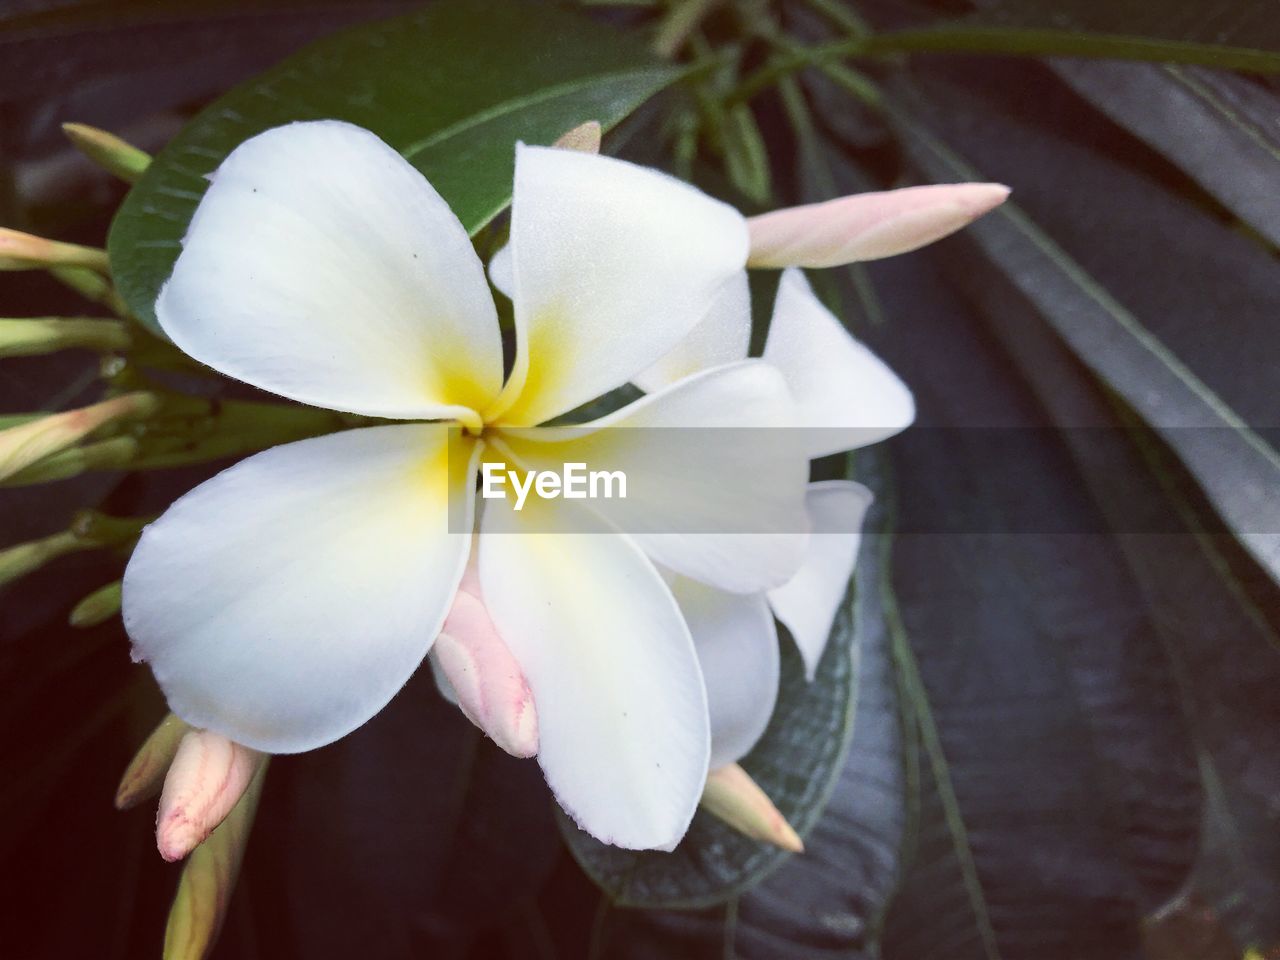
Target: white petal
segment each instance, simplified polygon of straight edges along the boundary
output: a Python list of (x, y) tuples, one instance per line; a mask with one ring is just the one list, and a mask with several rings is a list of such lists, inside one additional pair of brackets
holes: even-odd
[(853, 572), (860, 543), (862, 521), (873, 499), (871, 492), (860, 484), (848, 481), (825, 481), (810, 485), (807, 501), (812, 528), (808, 553), (801, 568), (788, 583), (769, 592), (768, 596), (775, 615), (791, 632), (804, 661), (808, 678), (813, 678)]
[(482, 520), (478, 565), (484, 593), (492, 618), (530, 683), (538, 713), (540, 742), (538, 759), (559, 802), (583, 829), (605, 842), (632, 849), (672, 849), (686, 831), (707, 777), (710, 739), (705, 691), (693, 643), (675, 600), (653, 566), (630, 539), (588, 519), (567, 517), (578, 505), (541, 503), (518, 514), (503, 501), (490, 501)]
[(653, 392), (700, 371), (747, 359), (752, 325), (750, 291), (746, 272), (742, 271), (728, 281), (714, 301), (707, 314), (679, 344), (649, 368), (634, 378), (634, 383), (646, 391)]
[(124, 575), (123, 613), (137, 659), (148, 661), (174, 712), (195, 727), (211, 729), (245, 745), (272, 753), (299, 752), (333, 741), (364, 723), (385, 705), (418, 666), (441, 627), (465, 565), (470, 534), (448, 532), (448, 488), (470, 511), (475, 458), (459, 443), (449, 455), (448, 429), (435, 425), (391, 425), (344, 432), (273, 448), (231, 467), (179, 499), (144, 532)]
[(317, 121), (274, 128), (243, 143), (219, 166), (190, 226), (180, 258), (157, 303), (157, 317), (166, 334), (188, 354), (226, 374), (282, 396), (332, 409), (397, 418), (449, 416), (451, 407), (479, 408), (490, 402), (501, 386), (502, 356), (495, 310), (482, 267), (461, 224), (422, 175), (372, 133), (338, 121)]
[(664, 174), (619, 160), (585, 153), (520, 145), (517, 152), (511, 231), (517, 344), (516, 365), (503, 397), (490, 413), (513, 425), (536, 425), (624, 384), (674, 347), (707, 313), (724, 283), (744, 268), (747, 248), (746, 222), (735, 210)]
[(500, 431), (493, 450), (510, 450), (517, 461), (536, 469), (562, 472), (564, 463), (585, 463), (587, 471), (620, 471), (626, 476), (626, 497), (596, 498), (581, 501), (616, 528), (630, 534), (653, 559), (677, 572), (733, 592), (750, 593), (781, 585), (792, 576), (803, 558), (808, 526), (803, 497), (808, 476), (807, 453), (798, 445), (800, 431), (790, 429), (794, 408), (780, 373), (760, 361), (746, 361), (704, 372), (644, 398), (604, 418), (582, 426)]
[(680, 576), (671, 576), (668, 581), (687, 622), (697, 650), (707, 691), (711, 729), (711, 770), (738, 761), (752, 749), (766, 729), (776, 703), (780, 671), (778, 637), (773, 616), (764, 594), (744, 595), (731, 594)]
[(514, 294), (513, 261), (510, 242), (497, 250), (491, 257), (488, 268), (489, 279), (493, 286), (501, 293), (510, 299)]
[(872, 444), (900, 432), (914, 420), (915, 410), (911, 393), (901, 380), (864, 345), (855, 340), (813, 293), (801, 270), (789, 269), (783, 272), (763, 359), (781, 369), (801, 408), (801, 423), (806, 429), (811, 455), (815, 457)]

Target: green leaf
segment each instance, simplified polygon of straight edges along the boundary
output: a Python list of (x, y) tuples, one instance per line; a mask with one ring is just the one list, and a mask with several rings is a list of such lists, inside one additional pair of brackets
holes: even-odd
[(738, 105), (726, 111), (724, 119), (723, 138), (726, 170), (733, 185), (747, 198), (759, 205), (767, 204), (769, 198), (771, 177), (767, 154), (762, 134), (749, 107), (745, 105)]
[[(857, 631), (867, 625), (868, 614), (861, 590), (853, 589), (838, 617), (814, 681), (806, 683), (800, 658), (789, 638), (783, 637), (782, 672), (778, 704), (764, 737), (741, 763), (802, 837), (817, 823), (843, 767), (850, 742), (858, 672), (855, 668)], [(789, 859), (791, 854), (740, 835), (700, 809), (685, 838), (673, 853), (628, 851), (603, 844), (578, 829), (566, 815), (559, 813), (560, 828), (577, 862), (615, 903), (626, 906), (691, 909), (716, 905), (748, 890)]]
[(157, 292), (172, 270), (186, 227), (207, 185), (205, 178), (236, 145), (257, 133), (291, 121), (328, 118), (346, 120), (374, 131), (429, 177), (472, 233), (485, 225), (509, 203), (516, 140), (548, 144), (571, 127), (595, 118), (607, 129), (680, 75), (680, 69), (656, 63), (639, 41), (570, 12), (516, 0), (444, 0), (419, 13), (349, 30), (318, 42), (254, 80), (237, 87), (200, 113), (158, 156), (127, 197), (113, 223), (108, 244), (115, 280), (131, 309), (157, 333), (153, 307)]

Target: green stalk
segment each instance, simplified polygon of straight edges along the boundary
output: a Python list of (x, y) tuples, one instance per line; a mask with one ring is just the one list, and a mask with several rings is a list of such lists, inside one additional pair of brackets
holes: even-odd
[(17, 319), (0, 318), (0, 358), (43, 355), (74, 347), (103, 351), (122, 350), (130, 345), (130, 335), (122, 321), (78, 317), (37, 317)]

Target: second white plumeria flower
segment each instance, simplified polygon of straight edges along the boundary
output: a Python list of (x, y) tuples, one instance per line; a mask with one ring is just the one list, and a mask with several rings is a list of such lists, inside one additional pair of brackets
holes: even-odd
[[(755, 594), (726, 592), (713, 584), (679, 576), (668, 577), (695, 641), (707, 686), (713, 736), (711, 769), (721, 769), (747, 755), (765, 731), (777, 700), (780, 664), (775, 618), (788, 628), (804, 663), (807, 678), (813, 680), (853, 572), (860, 544), (862, 521), (874, 498), (868, 489), (854, 481), (834, 480), (809, 484), (805, 500), (811, 534), (801, 566), (785, 584)], [(914, 400), (907, 387), (818, 300), (801, 271), (792, 267), (782, 273), (762, 358), (783, 375), (798, 405), (796, 434), (807, 456), (817, 458), (874, 444), (908, 427), (915, 418)], [(648, 391), (661, 392), (680, 380), (746, 358), (751, 329), (749, 293), (745, 273), (732, 280), (705, 319), (669, 355), (636, 377), (636, 383)]]
[[(486, 452), (512, 444), (529, 461), (538, 457), (539, 425), (635, 378), (690, 336), (747, 262), (747, 227), (738, 212), (667, 176), (613, 159), (536, 147), (518, 149), (512, 212), (515, 357), (505, 380), (498, 322), (482, 267), (461, 224), (422, 176), (374, 135), (347, 124), (324, 121), (279, 127), (242, 144), (219, 168), (192, 221), (180, 258), (156, 305), (161, 327), (182, 350), (223, 373), (301, 403), (409, 422), (359, 429), (274, 448), (233, 466), (183, 497), (145, 531), (125, 573), (123, 613), (138, 659), (149, 662), (174, 711), (187, 722), (270, 754), (311, 750), (351, 732), (381, 709), (420, 664), (444, 623), (470, 557), (477, 465)], [(710, 750), (707, 692), (689, 626), (663, 575), (750, 597), (790, 582), (806, 552), (805, 460), (783, 444), (744, 446), (731, 430), (719, 444), (709, 430), (692, 459), (654, 483), (644, 447), (629, 448), (627, 427), (766, 427), (792, 425), (796, 411), (783, 375), (767, 361), (740, 361), (682, 378), (606, 418), (608, 431), (580, 432), (651, 495), (627, 501), (627, 531), (576, 504), (515, 512), (507, 501), (489, 501), (478, 527), (476, 570), (489, 617), (520, 667), (537, 704), (538, 759), (557, 798), (586, 831), (622, 847), (671, 849), (683, 836), (706, 781)], [(574, 442), (548, 430), (558, 456)], [(468, 515), (450, 525), (451, 503)]]

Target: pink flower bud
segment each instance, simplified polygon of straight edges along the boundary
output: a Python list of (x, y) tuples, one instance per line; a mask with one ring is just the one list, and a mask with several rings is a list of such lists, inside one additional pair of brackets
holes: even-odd
[(538, 751), (538, 724), (532, 694), (520, 667), (499, 635), (482, 601), (478, 577), (473, 564), (468, 567), (432, 653), (436, 665), (450, 682), (462, 712), (504, 751), (515, 757), (531, 757)]
[(157, 818), (156, 838), (159, 851), (165, 860), (172, 862), (183, 858), (199, 845), (221, 823), (243, 794), (264, 760), (264, 755), (210, 731), (194, 730), (183, 736), (165, 780)]
[(83, 267), (105, 274), (109, 273), (109, 261), (105, 250), (51, 240), (8, 228), (0, 227), (0, 270), (23, 270), (56, 267)]
[(748, 219), (750, 239), (749, 266), (774, 268), (795, 267), (821, 268), (878, 259), (915, 250), (955, 232), (1001, 204), (1011, 192), (1007, 186), (991, 183), (965, 183), (923, 186), (859, 194), (820, 203), (783, 209)]
[(165, 960), (203, 960), (212, 950), (224, 920), (237, 879), (265, 777), (266, 761), (265, 756), (244, 794), (219, 826), (192, 853), (184, 865), (166, 927), (163, 954)]
[(795, 831), (764, 792), (738, 764), (731, 764), (710, 772), (700, 803), (702, 807), (742, 834), (792, 852), (803, 852), (803, 843)]
[(38, 418), (0, 431), (0, 480), (4, 480), (46, 457), (68, 448), (100, 428), (116, 420), (148, 417), (158, 409), (159, 401), (153, 393), (136, 392), (120, 395), (90, 406)]

